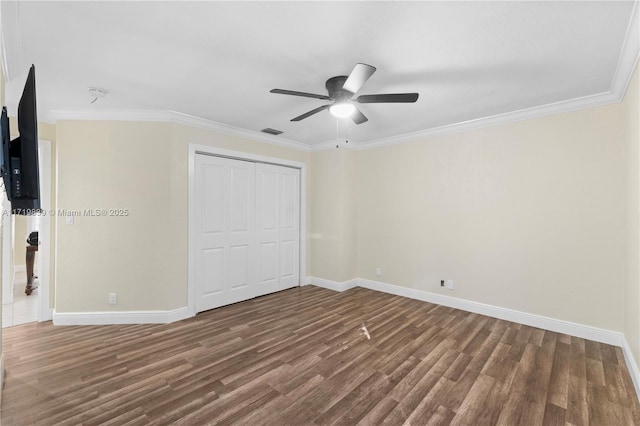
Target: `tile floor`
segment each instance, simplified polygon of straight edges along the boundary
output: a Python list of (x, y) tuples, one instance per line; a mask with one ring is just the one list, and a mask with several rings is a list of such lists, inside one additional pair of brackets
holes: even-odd
[(37, 321), (38, 289), (34, 290), (30, 296), (26, 296), (24, 291), (26, 284), (26, 272), (22, 271), (15, 274), (14, 287), (14, 304), (2, 304), (2, 328)]

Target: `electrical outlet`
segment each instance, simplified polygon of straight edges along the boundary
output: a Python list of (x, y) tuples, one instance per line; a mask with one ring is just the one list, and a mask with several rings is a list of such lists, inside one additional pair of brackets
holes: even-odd
[(113, 305), (117, 304), (117, 293), (109, 293), (109, 304)]
[(381, 277), (382, 274), (380, 266), (379, 268), (378, 266), (375, 270), (375, 274), (377, 277)]
[(443, 287), (445, 287), (445, 280), (441, 280), (440, 282), (440, 286)]
[(453, 280), (447, 280), (446, 283), (446, 288), (449, 290), (454, 290), (454, 284)]

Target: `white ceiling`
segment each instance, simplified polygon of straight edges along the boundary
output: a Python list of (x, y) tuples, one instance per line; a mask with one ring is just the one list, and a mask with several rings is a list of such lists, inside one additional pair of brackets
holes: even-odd
[[(592, 1), (552, 2), (123, 2), (24, 2), (12, 4), (2, 1), (2, 25), (9, 77), (5, 101), (15, 109), (29, 64), (36, 64), (39, 115), (45, 117), (55, 110), (95, 113), (122, 110), (170, 110), (254, 132), (268, 126), (285, 132), (279, 138), (314, 145), (344, 137), (363, 143), (611, 91), (634, 6), (633, 2)], [(366, 104), (359, 107), (370, 120), (362, 125), (335, 120), (326, 110), (298, 123), (288, 121), (326, 101), (268, 93), (272, 87), (325, 94), (324, 83), (329, 77), (348, 74), (358, 61), (373, 65), (378, 69), (359, 94), (417, 92), (421, 95), (416, 104)], [(86, 89), (91, 86), (107, 89), (109, 94), (92, 105)]]

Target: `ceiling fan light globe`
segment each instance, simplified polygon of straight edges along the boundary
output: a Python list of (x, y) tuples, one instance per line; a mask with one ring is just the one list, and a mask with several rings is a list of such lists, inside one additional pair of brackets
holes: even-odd
[(329, 109), (330, 113), (334, 116), (338, 118), (347, 118), (352, 116), (355, 112), (356, 108), (352, 103), (346, 102), (338, 103), (332, 105)]

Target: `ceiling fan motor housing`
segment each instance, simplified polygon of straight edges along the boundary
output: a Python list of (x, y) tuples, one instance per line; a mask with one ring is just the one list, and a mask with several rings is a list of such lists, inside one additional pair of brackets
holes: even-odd
[(349, 76), (338, 76), (330, 78), (326, 82), (326, 88), (328, 92), (329, 96), (337, 101), (341, 100), (350, 99), (354, 94), (344, 89), (343, 90), (343, 86), (348, 77)]

